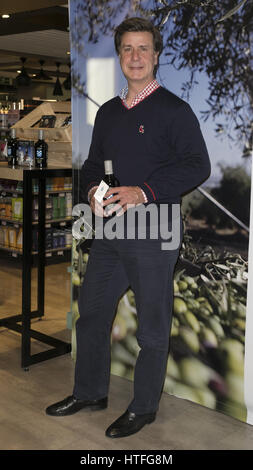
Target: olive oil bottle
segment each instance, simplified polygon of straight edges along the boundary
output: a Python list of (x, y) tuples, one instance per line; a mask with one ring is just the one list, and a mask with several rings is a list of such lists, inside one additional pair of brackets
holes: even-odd
[(48, 145), (44, 139), (44, 133), (42, 129), (40, 129), (39, 132), (39, 139), (35, 144), (35, 167), (38, 168), (45, 168), (47, 167), (47, 163)]

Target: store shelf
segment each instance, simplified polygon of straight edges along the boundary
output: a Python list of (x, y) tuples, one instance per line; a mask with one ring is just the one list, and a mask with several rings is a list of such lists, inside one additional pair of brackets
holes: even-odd
[[(62, 224), (66, 224), (65, 225), (69, 222), (71, 222), (72, 218), (70, 217), (63, 217), (65, 218), (51, 219), (46, 219), (45, 224), (48, 225), (56, 223)], [(14, 219), (6, 218), (0, 218), (0, 222), (9, 223), (14, 224), (23, 225), (23, 220)], [(38, 221), (32, 221), (32, 225), (37, 225), (38, 223)], [(1, 248), (1, 244), (0, 246)]]
[[(17, 196), (21, 196), (23, 195), (23, 191), (17, 190), (1, 190), (0, 188), (0, 196), (4, 196), (2, 197), (8, 196), (12, 197), (11, 196), (15, 197), (15, 195)], [(51, 194), (59, 194), (72, 193), (72, 189), (56, 189), (54, 190), (46, 190), (46, 197)], [(32, 192), (32, 196), (38, 196), (39, 193), (37, 192)], [(0, 178), (1, 180), (1, 176)]]
[[(23, 223), (23, 221), (22, 220), (7, 218), (1, 217), (0, 219), (0, 223), (1, 221), (2, 225), (5, 225), (8, 221), (8, 223), (22, 225)], [(1, 248), (1, 244), (0, 246)]]
[[(72, 177), (72, 169), (65, 168), (30, 169), (26, 168), (12, 169), (5, 164), (1, 169), (1, 179), (9, 179), (23, 182), (23, 189), (22, 193), (23, 203), (22, 220), (6, 217), (0, 217), (0, 225), (12, 226), (22, 231), (23, 246), (22, 250), (0, 244), (1, 255), (18, 259), (22, 264), (22, 313), (10, 317), (9, 315), (0, 319), (0, 326), (19, 332), (22, 338), (21, 349), (21, 367), (27, 369), (30, 365), (70, 352), (71, 344), (65, 342), (31, 329), (31, 319), (44, 316), (45, 276), (45, 266), (54, 260), (59, 261), (70, 259), (71, 255), (71, 246), (61, 246), (46, 249), (46, 237), (48, 229), (52, 228), (52, 234), (55, 230), (60, 238), (61, 228), (69, 225), (71, 221), (71, 216), (54, 219), (46, 219), (46, 182), (48, 178)], [(31, 311), (31, 269), (35, 264), (37, 268), (37, 307), (36, 311)], [(37, 354), (31, 354), (31, 342), (32, 338), (50, 346), (50, 349)], [(38, 200), (38, 220), (33, 221), (33, 200), (35, 196)], [(38, 193), (33, 195), (33, 188), (35, 179), (38, 184)], [(53, 194), (71, 192), (71, 190), (58, 190), (53, 190)], [(20, 191), (11, 191), (9, 193), (21, 196)], [(10, 232), (3, 228), (1, 233), (7, 233), (9, 237)]]
[[(71, 250), (71, 246), (67, 246), (69, 247), (59, 247), (46, 250), (45, 249), (45, 254), (51, 253), (62, 254), (60, 253), (67, 250)], [(23, 250), (10, 247), (6, 247), (2, 245), (0, 245), (0, 249), (8, 252), (18, 254), (21, 256), (22, 256), (22, 251)], [(33, 256), (38, 254), (38, 251), (32, 251)]]

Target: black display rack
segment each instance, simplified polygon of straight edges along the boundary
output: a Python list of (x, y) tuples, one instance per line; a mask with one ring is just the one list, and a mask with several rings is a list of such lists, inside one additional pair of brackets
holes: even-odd
[[(21, 367), (28, 371), (29, 366), (70, 352), (71, 350), (71, 343), (63, 341), (35, 330), (31, 328), (31, 320), (35, 318), (40, 318), (44, 316), (45, 278), (45, 267), (46, 263), (45, 252), (45, 207), (46, 185), (46, 179), (56, 177), (68, 177), (72, 176), (72, 169), (29, 169), (23, 168), (23, 237), (22, 260), (22, 313), (17, 315), (7, 317), (0, 319), (0, 327), (5, 327), (21, 334)], [(35, 178), (38, 182), (38, 241), (37, 266), (37, 310), (31, 311), (31, 282), (32, 256), (32, 237), (32, 183)], [(32, 338), (51, 347), (50, 349), (35, 354), (31, 354), (31, 340)], [(13, 179), (15, 179), (15, 169), (13, 172)]]

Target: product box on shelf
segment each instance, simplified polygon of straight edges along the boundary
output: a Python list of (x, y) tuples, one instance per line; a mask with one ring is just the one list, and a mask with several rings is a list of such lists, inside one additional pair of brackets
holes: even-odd
[(22, 220), (23, 214), (23, 198), (19, 198), (13, 197), (12, 199), (11, 197), (12, 205), (12, 217), (13, 219)]

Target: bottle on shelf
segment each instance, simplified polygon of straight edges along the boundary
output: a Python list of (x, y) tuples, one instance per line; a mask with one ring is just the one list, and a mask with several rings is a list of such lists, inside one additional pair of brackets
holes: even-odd
[[(105, 174), (103, 180), (107, 183), (109, 187), (116, 187), (120, 186), (120, 184), (118, 180), (115, 176), (113, 172), (113, 168), (112, 161), (110, 160), (105, 160), (104, 163)], [(111, 209), (116, 205), (112, 203), (105, 207), (105, 212), (107, 212), (111, 210)], [(112, 195), (107, 198), (103, 198), (105, 199), (108, 199), (114, 196)]]
[(39, 139), (35, 144), (35, 167), (40, 168), (46, 168), (47, 166), (47, 162), (48, 144), (45, 142), (44, 137), (44, 132), (41, 128), (39, 131)]
[(8, 165), (12, 167), (15, 167), (17, 164), (17, 155), (18, 141), (16, 137), (16, 130), (15, 128), (11, 128), (11, 131), (10, 136), (7, 142), (7, 155)]

